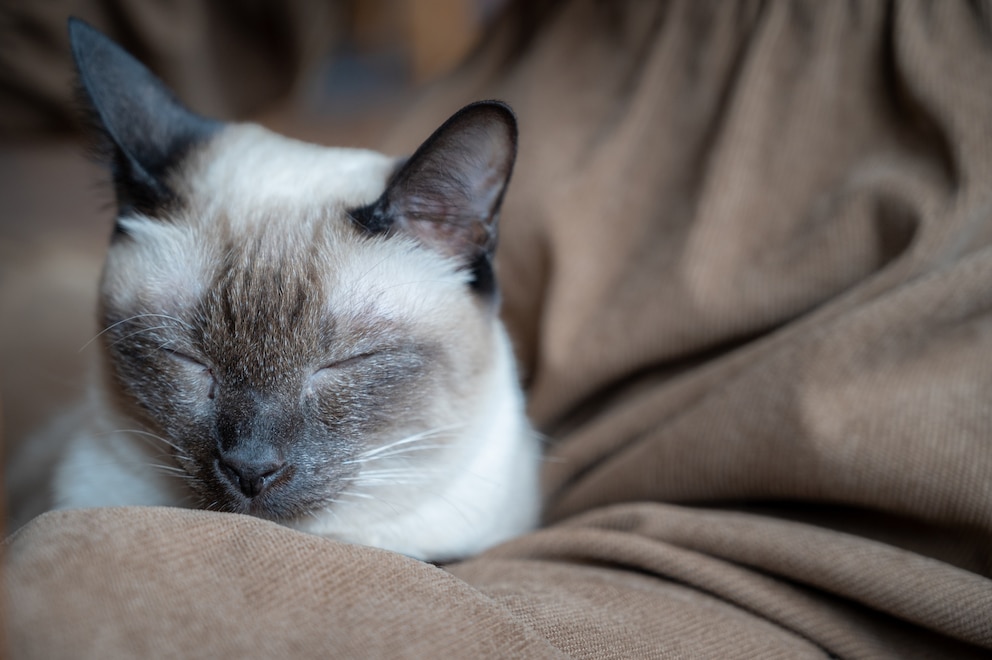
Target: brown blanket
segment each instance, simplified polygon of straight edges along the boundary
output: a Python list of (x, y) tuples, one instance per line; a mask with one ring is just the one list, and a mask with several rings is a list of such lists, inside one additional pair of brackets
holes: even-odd
[(47, 514), (21, 531), (6, 546), (7, 625), (13, 650), (23, 657), (351, 657), (986, 657), (992, 643), (992, 7), (965, 2), (575, 2), (520, 2), (499, 23), (467, 65), (428, 92), (388, 145), (401, 153), (462, 102), (487, 96), (507, 99), (520, 115), (522, 149), (503, 215), (501, 264), (506, 313), (528, 380), (532, 418), (548, 436), (546, 528), (444, 570), (379, 550), (341, 545), (249, 518), (197, 511), (128, 508)]

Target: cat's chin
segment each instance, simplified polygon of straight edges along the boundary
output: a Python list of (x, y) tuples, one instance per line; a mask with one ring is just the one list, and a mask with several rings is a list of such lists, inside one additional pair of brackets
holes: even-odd
[(244, 498), (239, 499), (231, 498), (221, 502), (214, 500), (208, 502), (204, 499), (198, 508), (213, 510), (226, 513), (232, 513), (256, 517), (287, 526), (295, 528), (294, 521), (301, 518), (306, 514), (300, 513), (299, 507), (295, 506), (291, 508), (268, 502), (251, 500)]
[(327, 497), (308, 497), (294, 488), (290, 483), (255, 497), (246, 497), (233, 489), (223, 488), (221, 493), (199, 494), (198, 508), (252, 516), (301, 530), (300, 521), (319, 519), (322, 514), (327, 514), (330, 504), (323, 501)]

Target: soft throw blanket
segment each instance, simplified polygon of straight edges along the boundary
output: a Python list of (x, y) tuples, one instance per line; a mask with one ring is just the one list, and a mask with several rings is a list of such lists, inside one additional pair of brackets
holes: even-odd
[(347, 546), (241, 516), (160, 508), (48, 513), (19, 532), (5, 547), (8, 632), (17, 654), (38, 657), (180, 656), (383, 657), (983, 657), (992, 651), (992, 11), (988, 5), (959, 2), (575, 2), (513, 5), (467, 65), (429, 91), (388, 145), (400, 153), (458, 104), (481, 96), (506, 98), (521, 116), (522, 150), (503, 217), (500, 271), (506, 312), (527, 378), (533, 419), (548, 436), (546, 528), (466, 561), (440, 568), (374, 549)]

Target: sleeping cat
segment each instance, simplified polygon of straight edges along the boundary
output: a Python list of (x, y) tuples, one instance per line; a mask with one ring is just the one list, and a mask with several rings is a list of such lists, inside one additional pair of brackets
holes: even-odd
[(257, 125), (222, 123), (192, 114), (143, 66), (94, 28), (70, 19), (70, 36), (83, 94), (104, 141), (120, 208), (99, 292), (101, 371), (55, 477), (55, 506), (176, 505), (255, 515), (309, 532), (434, 560), (469, 555), (534, 526), (538, 514), (538, 443), (525, 418), (511, 348), (497, 314), (498, 298), (493, 268), (497, 215), (515, 158), (517, 129), (513, 113), (498, 101), (470, 104), (451, 117), (406, 161), (368, 151), (319, 147), (275, 135)]

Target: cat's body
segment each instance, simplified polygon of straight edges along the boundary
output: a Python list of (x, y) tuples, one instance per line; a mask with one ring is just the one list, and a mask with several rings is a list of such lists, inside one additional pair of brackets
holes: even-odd
[(497, 297), (491, 267), (496, 217), (515, 154), (515, 123), (505, 105), (480, 103), (458, 112), (405, 163), (368, 151), (325, 148), (289, 140), (253, 125), (212, 122), (186, 112), (141, 66), (90, 27), (77, 22), (70, 29), (83, 86), (110, 144), (120, 211), (101, 286), (101, 365), (55, 479), (55, 504), (62, 507), (144, 504), (187, 506), (258, 515), (307, 531), (433, 560), (468, 555), (534, 526), (538, 511), (538, 443), (526, 420), (509, 342), (496, 314)]

